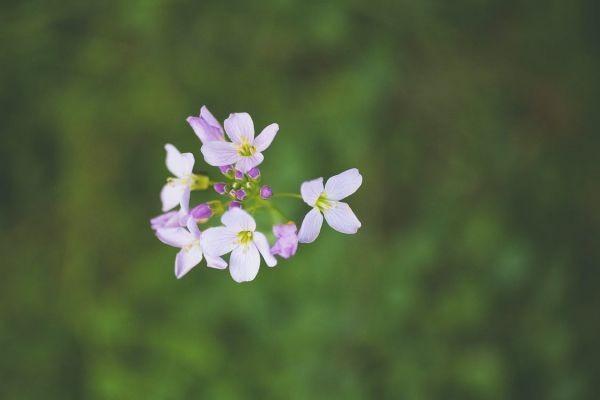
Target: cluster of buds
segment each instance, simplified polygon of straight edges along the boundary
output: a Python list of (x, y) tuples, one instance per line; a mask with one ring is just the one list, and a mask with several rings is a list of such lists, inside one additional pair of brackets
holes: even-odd
[[(199, 116), (188, 117), (187, 121), (202, 143), (201, 152), (206, 163), (219, 169), (222, 178), (214, 182), (208, 175), (194, 173), (195, 156), (191, 153), (181, 153), (171, 144), (165, 145), (167, 169), (174, 175), (168, 179), (161, 192), (163, 214), (151, 219), (151, 227), (163, 243), (180, 249), (175, 261), (175, 276), (180, 279), (205, 258), (208, 267), (220, 269), (228, 268), (233, 279), (237, 282), (252, 281), (257, 275), (262, 258), (270, 268), (278, 264), (276, 256), (287, 259), (295, 255), (300, 243), (312, 243), (318, 236), (324, 219), (336, 231), (347, 234), (355, 234), (362, 225), (346, 202), (339, 201), (355, 192), (362, 185), (362, 177), (357, 169), (353, 168), (331, 177), (324, 183), (322, 177), (301, 183), (300, 193), (274, 193), (270, 186), (262, 183), (261, 171), (258, 167), (264, 159), (263, 152), (270, 146), (279, 130), (278, 124), (270, 124), (255, 138), (253, 121), (247, 113), (233, 113), (225, 120), (223, 125), (203, 106)], [(294, 222), (285, 217), (274, 202), (276, 197), (302, 199), (312, 209), (305, 215), (299, 231)], [(272, 219), (272, 246), (266, 235), (259, 231), (253, 215), (266, 210)], [(190, 209), (191, 192), (205, 191), (211, 187), (219, 195), (217, 199), (201, 202)], [(230, 253), (229, 262), (221, 257)]]

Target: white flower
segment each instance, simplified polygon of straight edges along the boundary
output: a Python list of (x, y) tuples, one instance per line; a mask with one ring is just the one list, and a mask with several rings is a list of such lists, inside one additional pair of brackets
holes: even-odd
[(277, 262), (274, 256), (270, 253), (269, 244), (264, 234), (257, 232), (255, 220), (245, 210), (234, 208), (223, 214), (221, 220), (224, 226), (206, 229), (202, 236), (202, 246), (207, 255), (221, 256), (230, 252), (229, 268), (232, 278), (237, 282), (252, 281), (257, 275), (260, 264), (260, 256), (261, 254), (269, 268), (275, 266)]
[(261, 152), (268, 148), (277, 133), (279, 128), (278, 124), (274, 123), (267, 126), (255, 139), (253, 122), (249, 114), (245, 113), (233, 113), (224, 122), (225, 131), (231, 142), (217, 140), (204, 142), (201, 151), (207, 163), (213, 166), (225, 166), (235, 164), (235, 168), (243, 173), (247, 172), (261, 163), (265, 159)]
[[(175, 265), (175, 275), (178, 279), (182, 277), (190, 271), (194, 267), (200, 263), (203, 257), (203, 250), (201, 244), (201, 239), (202, 235), (194, 219), (190, 217), (187, 222), (187, 229), (181, 227), (157, 229), (156, 236), (165, 244), (182, 249), (176, 256)], [(212, 268), (223, 269), (227, 267), (227, 263), (222, 258), (206, 254), (207, 265)]]
[(194, 181), (194, 177), (192, 173), (195, 160), (192, 153), (180, 153), (171, 143), (164, 146), (167, 153), (166, 160), (166, 165), (168, 169), (175, 177), (169, 179), (167, 183), (163, 188), (161, 192), (162, 208), (163, 212), (169, 211), (180, 203), (187, 190), (189, 195), (189, 191)]
[(319, 235), (323, 220), (323, 213), (328, 224), (334, 229), (342, 233), (351, 234), (356, 233), (361, 226), (361, 224), (347, 203), (339, 201), (354, 193), (362, 185), (362, 177), (357, 169), (355, 168), (343, 172), (328, 179), (324, 187), (323, 184), (323, 177), (306, 182), (301, 185), (301, 194), (304, 201), (313, 208), (305, 217), (298, 235), (300, 243), (309, 243), (314, 241)]

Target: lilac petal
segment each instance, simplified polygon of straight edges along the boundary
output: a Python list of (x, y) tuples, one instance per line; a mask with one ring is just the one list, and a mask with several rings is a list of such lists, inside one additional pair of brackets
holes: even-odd
[(199, 117), (191, 116), (187, 118), (187, 121), (203, 144), (210, 141), (220, 140), (220, 141), (224, 140), (223, 129), (218, 121), (205, 106), (202, 106)]
[(265, 150), (269, 147), (278, 131), (279, 127), (277, 123), (273, 123), (263, 129), (262, 132), (258, 135), (254, 141), (254, 145), (259, 153)]
[(295, 235), (297, 232), (297, 228), (295, 223), (290, 221), (289, 223), (283, 224), (274, 225), (273, 228), (273, 234), (277, 237), (281, 237), (291, 235)]
[(252, 281), (256, 276), (258, 272), (260, 264), (260, 257), (259, 252), (254, 244), (236, 247), (232, 252), (230, 257), (229, 266), (230, 273), (233, 279), (238, 283)]
[(229, 229), (234, 232), (249, 231), (254, 232), (256, 229), (256, 223), (254, 219), (250, 214), (243, 210), (239, 208), (232, 208), (223, 214), (221, 220), (223, 224)]
[(301, 185), (301, 194), (303, 199), (307, 204), (314, 207), (317, 200), (324, 190), (323, 182), (323, 178), (318, 178), (313, 180), (305, 182)]
[(266, 263), (269, 267), (273, 267), (277, 264), (277, 260), (273, 256), (270, 251), (269, 244), (267, 239), (265, 235), (260, 232), (254, 232), (253, 237), (253, 241)]
[(205, 253), (214, 256), (219, 256), (231, 252), (236, 245), (237, 241), (237, 233), (225, 227), (214, 227), (206, 230), (202, 233), (201, 240), (202, 247)]
[(227, 262), (223, 259), (221, 257), (209, 255), (210, 254), (205, 254), (205, 257), (207, 264), (208, 267), (218, 269), (225, 269), (227, 266)]
[(252, 156), (244, 157), (239, 157), (236, 163), (236, 169), (244, 173), (259, 165), (263, 162), (264, 158), (263, 154), (256, 151)]
[(175, 262), (175, 275), (177, 279), (181, 278), (186, 274), (194, 267), (200, 263), (202, 259), (202, 252), (200, 246), (193, 246), (188, 249), (183, 249), (177, 254)]
[(195, 240), (195, 237), (187, 230), (178, 226), (177, 228), (166, 228), (158, 229), (156, 233), (157, 236), (160, 241), (170, 246), (181, 248), (187, 246)]
[(200, 231), (194, 218), (192, 217), (188, 217), (186, 225), (188, 230), (195, 239), (199, 239), (201, 236), (201, 231)]
[(355, 234), (361, 226), (361, 224), (347, 203), (342, 202), (332, 201), (331, 203), (332, 207), (324, 211), (326, 222), (334, 229), (339, 232), (347, 234)]
[(162, 211), (166, 212), (179, 205), (184, 194), (186, 189), (186, 185), (180, 185), (171, 183), (167, 183), (162, 189), (160, 195), (162, 203)]
[(180, 201), (180, 211), (182, 215), (187, 215), (189, 212), (189, 205), (191, 190), (190, 186), (185, 185)]
[(300, 243), (310, 243), (314, 241), (319, 235), (323, 220), (322, 214), (314, 207), (305, 217), (302, 223), (298, 237)]
[(251, 143), (254, 141), (254, 127), (252, 119), (248, 113), (233, 113), (224, 121), (225, 130), (231, 141), (237, 144), (241, 144), (245, 141)]
[(236, 163), (240, 159), (235, 144), (229, 142), (213, 141), (205, 144), (200, 148), (205, 160), (209, 165), (216, 166), (222, 166)]
[(162, 228), (176, 227), (179, 226), (179, 220), (177, 211), (171, 211), (166, 213), (165, 213), (151, 219), (150, 221), (152, 230), (156, 230)]
[(331, 177), (327, 181), (325, 185), (325, 190), (327, 198), (333, 200), (340, 200), (356, 192), (361, 185), (363, 179), (357, 168), (353, 168)]
[(174, 146), (170, 144), (166, 144), (165, 149), (167, 153), (166, 160), (166, 164), (169, 171), (175, 176), (180, 178), (188, 175), (192, 173), (193, 167), (195, 162), (194, 157), (192, 153), (180, 153)]

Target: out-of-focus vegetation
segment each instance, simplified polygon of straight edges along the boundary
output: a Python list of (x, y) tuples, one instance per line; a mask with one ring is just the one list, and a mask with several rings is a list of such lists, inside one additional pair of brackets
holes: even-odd
[[(599, 396), (600, 198), (598, 158), (600, 46), (597, 1), (235, 1), (34, 1), (0, 4), (0, 254), (0, 399), (245, 399), (591, 399)], [(364, 225), (358, 236), (347, 236), (325, 229), (316, 244), (301, 247), (296, 257), (272, 269), (263, 267), (253, 284), (238, 285), (224, 272), (200, 267), (178, 282), (172, 274), (175, 251), (156, 241), (147, 220), (159, 212), (158, 192), (167, 175), (162, 144), (170, 142), (199, 156), (199, 143), (184, 120), (205, 103), (221, 120), (234, 110), (250, 112), (258, 128), (277, 121), (282, 129), (266, 155), (262, 175), (278, 191), (298, 190), (301, 181), (358, 166), (366, 181), (350, 202)], [(307, 209), (290, 199), (282, 207), (299, 219)]]

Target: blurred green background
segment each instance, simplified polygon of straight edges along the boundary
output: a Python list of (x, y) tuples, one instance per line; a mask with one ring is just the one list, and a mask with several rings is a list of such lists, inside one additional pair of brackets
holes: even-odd
[[(600, 397), (599, 338), (600, 114), (599, 110), (600, 8), (598, 1), (290, 1), (40, 1), (2, 2), (0, 10), (0, 255), (0, 399), (591, 399)], [(270, 270), (263, 266), (254, 283), (235, 285), (228, 273), (200, 267), (178, 282), (173, 275), (174, 250), (156, 241), (147, 219), (160, 213), (159, 191), (167, 175), (163, 146), (167, 142), (194, 153), (202, 170), (199, 143), (184, 119), (205, 104), (221, 120), (231, 112), (249, 111), (258, 129), (277, 121), (281, 128), (262, 165), (264, 179), (278, 191), (297, 191), (301, 181), (358, 167), (365, 183), (349, 201), (364, 225), (358, 235), (346, 236), (325, 228), (316, 244), (301, 247), (296, 257)], [(308, 209), (295, 200), (282, 200), (283, 207), (298, 220)]]

